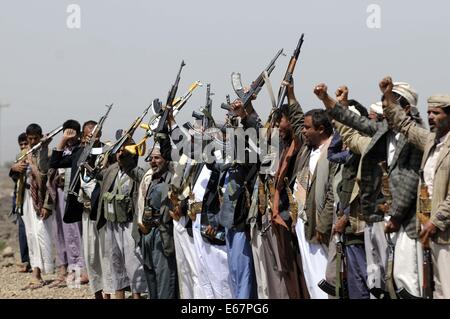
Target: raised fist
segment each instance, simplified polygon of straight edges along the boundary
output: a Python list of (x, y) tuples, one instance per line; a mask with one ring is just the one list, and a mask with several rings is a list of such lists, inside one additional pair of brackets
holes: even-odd
[(349, 105), (348, 104), (348, 93), (349, 91), (347, 86), (343, 85), (338, 88), (335, 94), (337, 99), (339, 103), (345, 106)]
[(387, 76), (380, 81), (379, 86), (381, 91), (384, 95), (392, 93), (393, 86), (393, 82), (391, 77)]
[(314, 92), (316, 95), (320, 100), (324, 100), (327, 96), (328, 95), (327, 91), (327, 87), (326, 84), (322, 83), (319, 84), (314, 87)]

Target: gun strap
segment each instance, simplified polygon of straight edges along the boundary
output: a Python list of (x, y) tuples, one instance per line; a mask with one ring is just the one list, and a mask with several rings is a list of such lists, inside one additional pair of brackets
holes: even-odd
[(263, 77), (266, 84), (266, 87), (270, 97), (272, 104), (272, 109), (275, 109), (276, 107), (276, 102), (272, 87), (269, 77), (268, 72), (265, 70), (263, 73)]

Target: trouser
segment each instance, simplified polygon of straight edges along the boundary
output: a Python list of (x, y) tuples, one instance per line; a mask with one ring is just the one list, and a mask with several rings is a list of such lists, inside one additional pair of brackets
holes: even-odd
[(225, 228), (226, 236), (226, 242), (228, 250), (228, 264), (230, 269), (231, 287), (231, 293), (234, 299), (251, 299), (256, 298), (256, 287), (255, 272), (253, 264), (252, 252), (249, 241), (245, 232)]
[(430, 246), (432, 255), (433, 269), (433, 276), (435, 287), (433, 298), (438, 299), (450, 299), (450, 244), (437, 244), (433, 242), (430, 242)]
[(146, 235), (142, 237), (143, 242), (142, 249), (144, 261), (144, 269), (148, 286), (149, 294), (149, 299), (176, 299), (178, 294), (176, 265), (175, 256), (166, 256), (164, 253), (159, 229), (155, 227)]
[(63, 218), (65, 209), (64, 192), (61, 188), (57, 188), (57, 193), (56, 208), (53, 212), (55, 216), (54, 221), (54, 240), (56, 248), (57, 266), (67, 265), (69, 271), (77, 268), (81, 269), (85, 267), (84, 257), (82, 253), (81, 224), (80, 222), (72, 223), (68, 224), (63, 222)]
[(105, 238), (109, 244), (110, 248), (108, 256), (110, 261), (111, 267), (113, 289), (116, 291), (124, 289), (129, 286), (132, 293), (143, 293), (147, 291), (147, 283), (144, 271), (142, 254), (140, 247), (135, 244), (135, 240), (132, 236), (132, 223), (114, 223), (107, 220)]
[(423, 273), (422, 265), (423, 261), (422, 248), (420, 241), (416, 239), (409, 238), (402, 225), (396, 236), (394, 258), (394, 267), (393, 271), (395, 284), (396, 284), (397, 290), (404, 288), (411, 294), (415, 296), (421, 296)]
[(186, 224), (188, 217), (182, 216), (179, 221), (174, 220), (174, 238), (176, 257), (178, 279), (180, 294), (180, 299), (204, 299), (206, 297), (201, 288), (199, 282), (199, 258), (194, 242), (194, 238), (189, 235), (184, 225)]
[(44, 220), (38, 216), (33, 206), (30, 189), (26, 189), (25, 192), (23, 207), (24, 207), (24, 213), (22, 217), (25, 227), (30, 260), (30, 264), (32, 268), (39, 268), (44, 273), (54, 273), (54, 264), (52, 254), (52, 229), (54, 216), (52, 215)]
[(367, 267), (365, 249), (364, 244), (345, 245), (345, 249), (347, 261), (347, 281), (349, 297), (351, 299), (369, 299), (370, 297), (369, 290), (367, 286)]
[(327, 248), (322, 245), (310, 243), (306, 240), (303, 220), (299, 216), (295, 228), (298, 239), (299, 246), (304, 276), (311, 299), (327, 299), (329, 296), (318, 287), (318, 283), (326, 276), (326, 272), (328, 255)]
[[(353, 244), (351, 245), (344, 245), (344, 250), (346, 261), (346, 275), (348, 295), (349, 299), (369, 299), (370, 297), (369, 291), (367, 285), (367, 268), (364, 244)], [(336, 273), (337, 261), (336, 242), (334, 236), (333, 236), (330, 242), (328, 252), (328, 260), (326, 272), (326, 281), (336, 286)], [(337, 297), (329, 296), (329, 299), (334, 299)]]
[(110, 247), (109, 242), (105, 242), (105, 227), (103, 227), (99, 230), (97, 230), (96, 223), (89, 218), (89, 212), (85, 211), (82, 216), (82, 238), (85, 262), (87, 273), (88, 273), (90, 290), (94, 293), (101, 291), (105, 293), (112, 293), (116, 292), (113, 288), (112, 281), (111, 267), (109, 259), (106, 252), (110, 251)]
[(195, 222), (193, 224), (193, 229), (194, 243), (199, 259), (199, 284), (204, 294), (206, 299), (230, 299), (232, 298), (229, 267), (228, 262), (227, 245), (215, 245), (208, 242), (201, 234), (200, 230), (201, 218), (201, 214), (197, 214)]
[(29, 253), (28, 248), (26, 232), (25, 225), (23, 219), (21, 215), (17, 214), (18, 233), (19, 241), (19, 245), (21, 258), (21, 262), (24, 263), (29, 263), (30, 261)]
[[(388, 248), (384, 230), (385, 221), (369, 224), (367, 222), (364, 232), (364, 238), (366, 255), (367, 265), (367, 285), (369, 290), (376, 289), (380, 289), (385, 292), (387, 291), (386, 282), (386, 268), (388, 255), (387, 250)], [(372, 294), (371, 298), (376, 298)]]
[(261, 299), (288, 299), (289, 297), (286, 284), (283, 276), (280, 258), (278, 250), (277, 241), (276, 237), (271, 229), (262, 233), (256, 222), (252, 222), (251, 225), (251, 242), (250, 240), (253, 256), (258, 298)]

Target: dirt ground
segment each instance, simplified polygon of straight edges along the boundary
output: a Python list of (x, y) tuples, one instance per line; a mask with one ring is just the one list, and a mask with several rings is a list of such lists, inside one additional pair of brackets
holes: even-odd
[[(8, 176), (8, 170), (0, 167), (0, 284), (0, 299), (9, 299), (13, 298), (20, 299), (89, 299), (93, 297), (89, 290), (88, 285), (83, 285), (73, 288), (63, 287), (65, 288), (48, 288), (48, 286), (33, 290), (20, 290), (28, 284), (31, 277), (31, 273), (18, 273), (18, 265), (20, 262), (20, 256), (17, 225), (14, 224), (12, 220), (8, 215), (11, 210), (12, 200), (11, 198), (13, 191), (14, 184)], [(8, 246), (12, 248), (15, 256), (4, 258), (2, 256), (3, 249)], [(57, 274), (46, 274), (42, 277), (49, 282), (56, 279)]]

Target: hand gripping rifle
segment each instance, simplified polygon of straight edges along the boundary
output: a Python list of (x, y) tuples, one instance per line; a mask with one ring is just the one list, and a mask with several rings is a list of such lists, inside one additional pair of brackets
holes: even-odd
[(41, 139), (40, 142), (31, 148), (16, 159), (15, 162), (16, 163), (20, 162), (30, 154), (32, 153), (34, 154), (39, 150), (40, 150), (42, 146), (46, 143), (52, 138), (64, 129), (63, 128), (62, 126), (59, 127), (53, 130)]
[[(241, 79), (241, 74), (239, 73), (233, 72), (231, 76), (231, 80), (233, 88), (238, 96), (241, 100), (247, 113), (250, 114), (253, 110), (250, 108), (251, 104), (252, 96), (258, 94), (265, 83), (264, 78), (264, 74), (266, 71), (269, 76), (275, 67), (275, 63), (279, 56), (283, 53), (283, 49), (280, 49), (276, 54), (269, 64), (264, 70), (251, 85), (249, 91), (245, 92)], [(221, 106), (222, 108), (227, 109), (227, 106)]]
[(77, 186), (82, 173), (83, 167), (86, 171), (86, 175), (84, 177), (84, 181), (88, 182), (94, 178), (97, 172), (96, 170), (89, 165), (92, 150), (94, 146), (97, 141), (96, 138), (101, 131), (104, 123), (108, 116), (112, 108), (113, 104), (109, 104), (111, 105), (106, 105), (107, 109), (106, 113), (103, 115), (95, 126), (89, 137), (88, 141), (84, 147), (82, 152), (77, 162), (77, 171), (74, 176), (74, 179), (72, 179), (69, 187), (69, 191), (73, 196), (74, 191)]

